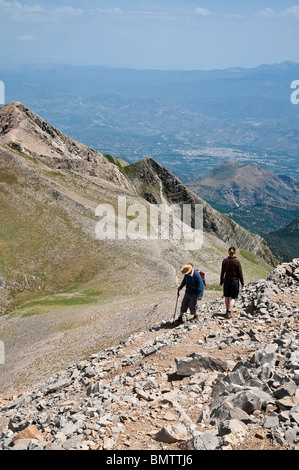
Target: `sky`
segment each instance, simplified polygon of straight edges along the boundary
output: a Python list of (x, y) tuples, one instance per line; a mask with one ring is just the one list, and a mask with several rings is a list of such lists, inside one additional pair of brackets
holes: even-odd
[(255, 67), (262, 64), (278, 63), (288, 60), (299, 62), (299, 0), (244, 0), (46, 0), (0, 0), (0, 64), (25, 63), (29, 64), (50, 63), (85, 65), (95, 65), (139, 69), (179, 69), (183, 70), (208, 69), (235, 67)]

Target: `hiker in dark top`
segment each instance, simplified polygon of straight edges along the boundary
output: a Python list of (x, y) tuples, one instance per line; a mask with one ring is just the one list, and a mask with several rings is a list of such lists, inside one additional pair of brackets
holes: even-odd
[(180, 314), (179, 318), (179, 322), (184, 322), (184, 314), (187, 313), (188, 308), (193, 316), (193, 320), (197, 320), (198, 318), (197, 310), (198, 306), (198, 300), (202, 299), (204, 292), (204, 284), (201, 275), (196, 271), (191, 263), (183, 266), (181, 270), (182, 274), (184, 274), (184, 278), (178, 290), (179, 293), (186, 285), (186, 290), (181, 306)]
[(223, 260), (222, 265), (220, 280), (220, 285), (223, 286), (223, 291), (225, 299), (226, 311), (226, 318), (231, 318), (233, 309), (235, 304), (235, 300), (238, 299), (240, 282), (243, 288), (244, 286), (244, 281), (241, 263), (236, 257), (236, 250), (234, 246), (229, 249), (229, 256)]

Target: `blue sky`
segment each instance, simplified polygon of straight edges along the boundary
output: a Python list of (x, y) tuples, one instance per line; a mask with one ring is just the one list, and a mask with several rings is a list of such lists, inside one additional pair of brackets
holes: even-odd
[(63, 63), (89, 65), (93, 64), (106, 66), (142, 69), (205, 69), (235, 67), (253, 67), (265, 63), (281, 62), (287, 60), (299, 61), (299, 1), (277, 0), (206, 0), (60, 0), (27, 0), (23, 1), (0, 0), (0, 60), (3, 64), (7, 62), (42, 63)]

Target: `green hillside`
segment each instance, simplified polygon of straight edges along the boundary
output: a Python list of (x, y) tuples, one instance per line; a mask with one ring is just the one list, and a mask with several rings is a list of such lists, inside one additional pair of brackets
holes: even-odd
[(299, 218), (297, 218), (283, 229), (273, 232), (269, 233), (264, 237), (268, 243), (274, 253), (280, 261), (288, 262), (295, 258), (299, 258)]

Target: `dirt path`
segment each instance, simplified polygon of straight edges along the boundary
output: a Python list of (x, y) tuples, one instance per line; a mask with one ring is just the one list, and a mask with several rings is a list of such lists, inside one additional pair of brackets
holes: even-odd
[[(58, 308), (47, 313), (25, 317), (0, 317), (0, 338), (5, 344), (5, 364), (0, 366), (0, 393), (11, 392), (17, 392), (31, 387), (50, 376), (63, 369), (121, 341), (133, 333), (146, 330), (152, 325), (160, 322), (173, 316), (175, 305), (175, 299), (172, 292), (161, 293), (153, 300), (152, 296), (120, 298), (94, 305)], [(214, 292), (206, 292), (206, 299), (213, 299), (218, 294)]]

